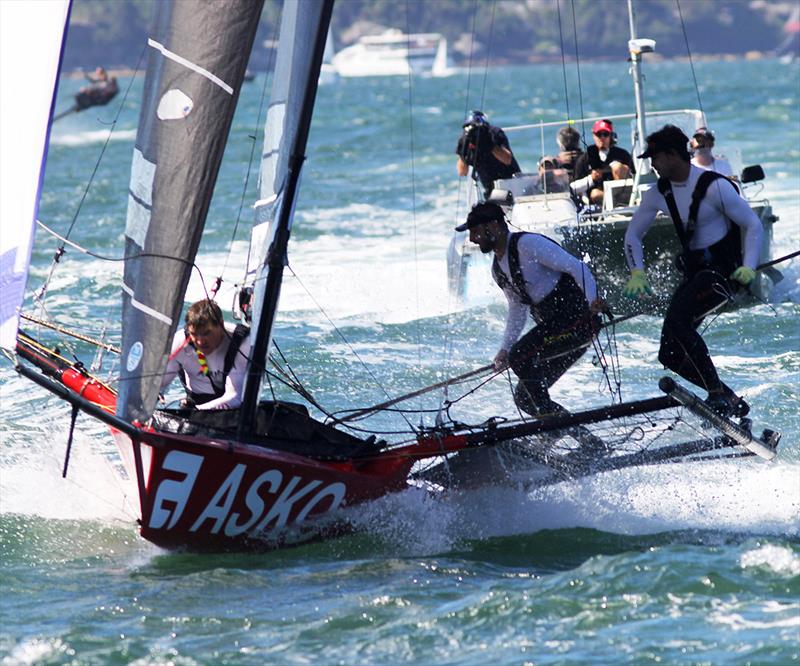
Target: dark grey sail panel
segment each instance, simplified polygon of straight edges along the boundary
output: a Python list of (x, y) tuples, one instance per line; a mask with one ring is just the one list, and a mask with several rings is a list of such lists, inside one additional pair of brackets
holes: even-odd
[(255, 205), (255, 218), (248, 264), (254, 284), (251, 362), (244, 392), (241, 431), (247, 430), (248, 415), (254, 413), (272, 331), (272, 327), (279, 297), (283, 268), (287, 261), (286, 248), (290, 233), (296, 196), (313, 109), (319, 76), (334, 0), (285, 0), (283, 6), (276, 66), (266, 124), (260, 173), (259, 198)]
[(262, 8), (262, 0), (180, 0), (157, 2), (157, 13), (147, 47), (150, 51), (132, 167), (127, 216), (123, 302), (123, 345), (117, 414), (125, 420), (147, 420), (154, 409), (173, 336), (180, 323), (184, 296), (190, 276)]

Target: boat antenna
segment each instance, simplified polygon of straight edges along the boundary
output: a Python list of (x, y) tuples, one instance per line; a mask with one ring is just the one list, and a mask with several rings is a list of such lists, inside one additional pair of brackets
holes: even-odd
[[(633, 0), (627, 0), (629, 21), (630, 37), (628, 44), (634, 88), (634, 94), (636, 110), (636, 134), (633, 141), (633, 147), (642, 146), (646, 135), (646, 120), (643, 96), (643, 78), (641, 70), (642, 54), (654, 51), (655, 42), (651, 40), (637, 40), (634, 5)], [(650, 172), (649, 164), (645, 162), (637, 165), (636, 174), (637, 182), (641, 172)], [(640, 151), (635, 149), (634, 154)]]

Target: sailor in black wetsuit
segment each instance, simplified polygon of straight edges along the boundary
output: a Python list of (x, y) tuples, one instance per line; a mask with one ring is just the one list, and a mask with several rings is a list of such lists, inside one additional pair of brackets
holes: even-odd
[(603, 183), (608, 180), (618, 180), (627, 178), (636, 171), (630, 153), (616, 145), (616, 135), (610, 120), (601, 120), (594, 123), (593, 130), (594, 145), (588, 147), (586, 153), (580, 156), (576, 162), (573, 176), (574, 180), (571, 187), (576, 194), (581, 195), (585, 194), (591, 204), (602, 204), (604, 196), (604, 188)]
[(211, 300), (201, 300), (191, 305), (186, 315), (186, 329), (177, 333), (174, 338), (172, 349), (162, 382), (161, 391), (165, 390), (175, 377), (179, 376), (187, 391), (186, 404), (201, 410), (232, 409), (241, 406), (243, 389), (247, 371), (247, 362), (250, 348), (249, 329), (244, 326), (226, 326), (219, 306)]
[(646, 190), (625, 234), (625, 251), (631, 277), (623, 293), (633, 299), (651, 290), (644, 270), (642, 239), (660, 211), (671, 215), (683, 250), (679, 260), (685, 279), (672, 296), (662, 329), (659, 359), (664, 365), (692, 383), (709, 391), (708, 404), (721, 414), (744, 416), (749, 408), (719, 377), (706, 345), (697, 330), (704, 317), (730, 302), (734, 290), (750, 283), (754, 278), (763, 232), (761, 223), (733, 183), (722, 175), (690, 164), (687, 136), (677, 127), (668, 125), (647, 137), (647, 150), (639, 157), (649, 157), (660, 177), (658, 186)]
[(480, 111), (473, 111), (463, 126), (463, 132), (458, 141), (456, 149), (458, 176), (468, 176), (470, 166), (474, 167), (474, 173), (484, 189), (483, 195), (488, 198), (493, 188), (495, 180), (509, 178), (520, 172), (520, 168), (512, 152), (506, 135), (501, 128), (490, 125), (485, 115)]
[[(495, 204), (481, 203), (473, 207), (465, 223), (456, 227), (457, 231), (470, 231), (470, 241), (478, 245), (484, 254), (494, 252), (493, 277), (508, 299), (508, 311), (503, 341), (494, 361), (495, 369), (500, 370), (510, 367), (520, 380), (515, 392), (515, 401), (519, 408), (532, 415), (564, 412), (564, 408), (551, 400), (548, 389), (585, 353), (599, 324), (598, 312), (606, 310), (605, 303), (597, 297), (596, 282), (588, 267), (551, 239), (536, 233), (509, 233), (502, 209)], [(529, 311), (537, 325), (518, 340)]]

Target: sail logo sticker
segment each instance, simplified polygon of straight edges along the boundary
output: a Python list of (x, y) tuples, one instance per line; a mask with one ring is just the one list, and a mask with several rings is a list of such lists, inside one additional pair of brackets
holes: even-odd
[(133, 372), (138, 366), (141, 360), (143, 353), (143, 346), (140, 341), (136, 341), (130, 348), (127, 358), (126, 367), (128, 372)]
[(194, 104), (191, 98), (179, 89), (170, 89), (160, 99), (157, 110), (157, 115), (160, 120), (177, 120), (186, 118), (191, 113)]

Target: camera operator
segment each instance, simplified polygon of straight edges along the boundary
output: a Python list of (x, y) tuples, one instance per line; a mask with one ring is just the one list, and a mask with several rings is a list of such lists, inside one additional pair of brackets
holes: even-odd
[(489, 197), (495, 180), (512, 177), (516, 173), (520, 172), (520, 168), (510, 148), (509, 142), (502, 128), (491, 126), (482, 111), (473, 111), (463, 125), (463, 132), (458, 141), (456, 149), (457, 158), (457, 174), (462, 177), (468, 175), (469, 167), (473, 167), (473, 177), (479, 180), (484, 189), (484, 196)]

